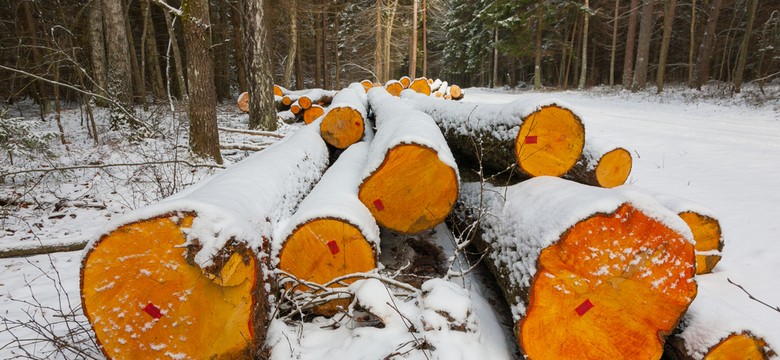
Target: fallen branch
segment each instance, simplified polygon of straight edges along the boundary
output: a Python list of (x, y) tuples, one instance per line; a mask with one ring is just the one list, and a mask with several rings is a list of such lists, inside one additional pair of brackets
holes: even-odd
[(259, 146), (248, 144), (220, 144), (220, 149), (231, 150), (255, 151), (259, 151), (263, 150), (267, 147), (265, 146)]
[(76, 242), (78, 243), (63, 244), (41, 245), (41, 246), (30, 248), (16, 248), (0, 249), (0, 258), (18, 258), (44, 254), (48, 254), (62, 252), (68, 252), (82, 250), (87, 245), (88, 241)]
[(192, 167), (223, 168), (226, 167), (222, 165), (210, 164), (197, 164), (182, 160), (165, 160), (160, 161), (137, 163), (121, 163), (107, 164), (85, 165), (80, 165), (60, 167), (44, 168), (21, 170), (4, 173), (0, 173), (0, 178), (8, 176), (23, 174), (40, 172), (47, 173), (57, 171), (62, 171), (84, 169), (98, 169), (114, 167), (133, 166), (155, 165), (170, 164), (183, 164)]
[(222, 127), (218, 127), (218, 130), (221, 131), (235, 133), (240, 133), (250, 135), (264, 136), (280, 138), (284, 138), (286, 136), (273, 132), (261, 131), (232, 128)]
[(740, 285), (727, 278), (728, 282), (742, 290), (744, 293), (748, 295), (749, 299), (750, 299), (759, 303), (775, 311), (780, 312), (780, 306), (773, 306), (756, 298), (750, 293)]

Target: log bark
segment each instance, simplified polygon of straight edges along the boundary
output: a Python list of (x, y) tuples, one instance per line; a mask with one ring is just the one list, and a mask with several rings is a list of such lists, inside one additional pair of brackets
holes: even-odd
[(268, 269), (267, 259), (259, 255), (270, 251), (267, 243), (282, 220), (289, 218), (300, 201), (319, 178), (328, 163), (328, 150), (315, 127), (304, 127), (284, 141), (272, 146), (223, 172), (164, 201), (126, 214), (123, 220), (109, 224), (98, 233), (89, 245), (82, 263), (80, 289), (84, 311), (106, 356), (110, 358), (151, 358), (159, 356), (161, 350), (187, 358), (255, 358), (261, 355), (269, 319), (269, 306), (264, 274)]
[(501, 188), (475, 183), (464, 185), (455, 215), (459, 221), (478, 225), (478, 230), (471, 239), (480, 251), (487, 251), (487, 267), (492, 271), (514, 315), (516, 340), (525, 356), (532, 359), (570, 359), (575, 352), (577, 359), (657, 359), (661, 357), (666, 336), (672, 331), (696, 295), (698, 286), (694, 280), (694, 252), (689, 233), (680, 219), (646, 195), (636, 192), (590, 187), (554, 177), (538, 177), (507, 188)]
[(443, 132), (461, 167), (482, 171), (486, 178), (516, 166), (524, 177), (545, 176), (561, 176), (570, 170), (581, 156), (585, 140), (585, 131), (581, 119), (561, 101), (547, 97), (528, 96), (509, 104), (503, 105), (446, 102), (407, 91), (403, 93), (403, 97), (412, 99), (413, 108), (431, 115)]
[(382, 88), (369, 90), (368, 96), (369, 104), (376, 117), (377, 132), (369, 150), (369, 158), (364, 177), (360, 185), (359, 198), (371, 212), (379, 224), (384, 227), (400, 233), (413, 234), (431, 229), (443, 221), (449, 214), (457, 198), (459, 183), (458, 170), (451, 152), (441, 132), (431, 117), (421, 112), (413, 110)]
[(355, 83), (349, 87), (338, 92), (334, 98), (330, 106), (323, 116), (322, 122), (320, 126), (322, 137), (327, 143), (339, 149), (345, 149), (349, 146), (359, 141), (364, 135), (366, 129), (365, 122), (367, 115), (367, 101), (365, 93), (362, 90), (362, 85)]
[[(349, 147), (325, 173), (320, 181), (301, 203), (287, 225), (275, 239), (273, 256), (279, 269), (296, 279), (280, 278), (280, 285), (288, 289), (293, 288), (298, 291), (308, 291), (308, 287), (295, 281), (299, 279), (324, 285), (339, 277), (350, 274), (370, 271), (376, 268), (378, 261), (379, 229), (370, 212), (358, 198), (358, 188), (366, 162), (368, 150), (368, 143), (362, 142)], [(318, 307), (316, 313), (335, 313), (339, 307), (346, 308), (350, 301), (334, 300)], [(331, 284), (333, 288), (344, 287), (355, 280), (349, 280), (341, 283)]]
[(577, 162), (563, 177), (583, 184), (607, 188), (611, 188), (624, 184), (630, 174), (632, 167), (632, 157), (629, 151), (612, 143), (608, 139), (593, 137), (587, 137), (581, 158)]

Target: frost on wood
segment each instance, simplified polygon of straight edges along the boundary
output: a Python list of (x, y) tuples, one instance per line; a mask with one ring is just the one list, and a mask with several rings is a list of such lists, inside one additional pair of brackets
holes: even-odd
[(370, 210), (380, 225), (399, 232), (410, 234), (427, 230), (442, 222), (449, 213), (457, 198), (459, 178), (456, 164), (447, 144), (439, 129), (430, 117), (423, 113), (409, 108), (406, 101), (391, 96), (384, 88), (378, 87), (369, 91), (368, 100), (377, 122), (377, 132), (368, 152), (368, 161), (360, 187), (359, 196), (361, 200)]
[(480, 220), (481, 237), (475, 238), (477, 246), (488, 252), (488, 263), (512, 309), (516, 321), (515, 334), (523, 352), (531, 358), (561, 358), (576, 352), (581, 359), (611, 358), (656, 359), (662, 355), (664, 339), (675, 327), (679, 318), (696, 295), (692, 235), (683, 221), (649, 196), (638, 192), (590, 187), (553, 177), (538, 177), (508, 188), (482, 187), (475, 183), (464, 185), (460, 195), (464, 206), (455, 212), (460, 219)]
[(491, 172), (500, 171), (510, 168), (516, 163), (520, 171), (529, 177), (546, 175), (553, 176), (562, 176), (576, 163), (582, 153), (585, 140), (585, 130), (579, 117), (564, 102), (545, 96), (526, 96), (509, 104), (501, 105), (450, 102), (419, 94), (413, 91), (403, 91), (402, 97), (412, 100), (412, 107), (431, 116), (440, 127), (462, 166), (478, 169), (480, 161)]
[(263, 283), (263, 253), (279, 221), (289, 217), (298, 203), (320, 177), (328, 162), (328, 149), (319, 136), (318, 124), (305, 127), (263, 151), (161, 202), (132, 212), (105, 226), (87, 247), (81, 271), (81, 291), (84, 310), (107, 356), (141, 358), (161, 355), (160, 350), (183, 354), (187, 357), (244, 356), (259, 349), (263, 344), (268, 306)]
[[(299, 279), (320, 284), (325, 284), (338, 277), (354, 273), (367, 272), (376, 268), (379, 249), (379, 229), (369, 210), (359, 200), (357, 195), (369, 144), (362, 142), (350, 146), (326, 172), (320, 181), (303, 201), (295, 213), (274, 237), (272, 256), (274, 266)], [(294, 280), (288, 280), (286, 287), (295, 286)], [(300, 290), (305, 290), (306, 286), (299, 286)]]

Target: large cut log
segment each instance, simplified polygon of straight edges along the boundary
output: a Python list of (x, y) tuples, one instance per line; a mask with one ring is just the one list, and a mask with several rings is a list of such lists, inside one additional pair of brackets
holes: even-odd
[(365, 131), (365, 120), (367, 116), (367, 107), (366, 96), (360, 84), (355, 83), (337, 93), (328, 109), (323, 116), (320, 129), (322, 137), (328, 144), (340, 149), (344, 149), (357, 142), (362, 138)]
[(369, 91), (368, 96), (370, 106), (375, 115), (377, 131), (368, 154), (368, 163), (363, 180), (360, 186), (359, 197), (372, 213), (379, 224), (394, 231), (409, 234), (418, 233), (432, 228), (443, 221), (450, 212), (457, 198), (459, 183), (458, 170), (451, 152), (440, 130), (429, 116), (421, 112), (410, 109), (408, 102), (391, 96), (384, 88), (378, 87)]
[(305, 127), (261, 152), (163, 201), (129, 213), (104, 227), (89, 244), (82, 263), (80, 289), (83, 308), (105, 355), (110, 358), (139, 359), (163, 357), (188, 358), (249, 358), (260, 355), (269, 321), (269, 307), (264, 273), (267, 269), (268, 242), (280, 221), (289, 217), (299, 202), (319, 178), (328, 163), (328, 150), (315, 124)]
[(398, 97), (404, 89), (404, 87), (399, 80), (390, 80), (386, 82), (385, 86), (384, 86), (387, 92), (394, 96)]
[(303, 113), (303, 119), (305, 124), (309, 124), (318, 118), (324, 115), (325, 111), (323, 107), (316, 104), (307, 109)]
[[(323, 285), (338, 277), (354, 273), (366, 272), (376, 268), (379, 249), (379, 229), (370, 212), (358, 198), (358, 189), (367, 160), (368, 144), (363, 141), (352, 145), (343, 152), (301, 204), (289, 221), (274, 238), (272, 257), (276, 267), (295, 278)], [(337, 306), (350, 304), (337, 301), (320, 307), (319, 312), (332, 313)], [(283, 279), (283, 285), (288, 289), (294, 286), (298, 290), (307, 291), (306, 285), (298, 285), (295, 279)], [(354, 281), (353, 279), (330, 287), (342, 287)]]
[(487, 252), (487, 262), (514, 314), (516, 339), (523, 353), (530, 359), (659, 359), (663, 351), (664, 341), (696, 295), (697, 287), (694, 279), (694, 251), (690, 231), (678, 216), (663, 207), (647, 195), (637, 192), (591, 187), (555, 177), (537, 177), (507, 188), (497, 188), (487, 184), (472, 183), (463, 186), (460, 198), (463, 206), (456, 209), (456, 217), (462, 222), (477, 224), (481, 234), (472, 238), (479, 250)]
[(589, 185), (610, 188), (624, 184), (630, 174), (632, 167), (632, 157), (629, 151), (619, 146), (604, 138), (587, 136), (581, 157), (577, 162), (563, 177), (578, 182)]
[(431, 88), (426, 78), (417, 78), (410, 84), (409, 88), (419, 93), (427, 96), (431, 94)]
[(620, 188), (644, 192), (652, 196), (660, 203), (672, 212), (678, 214), (689, 227), (692, 233), (695, 242), (696, 260), (696, 275), (710, 273), (720, 260), (722, 256), (724, 241), (719, 220), (712, 210), (697, 202), (672, 195), (659, 193), (633, 186), (625, 185)]
[(483, 104), (451, 102), (419, 94), (413, 91), (404, 91), (402, 97), (412, 100), (413, 108), (424, 112), (431, 116), (442, 130), (461, 167), (469, 168), (480, 171), (487, 177), (515, 166), (527, 177), (542, 176), (561, 176), (571, 169), (581, 156), (585, 138), (585, 130), (580, 118), (563, 102), (548, 97), (536, 96), (527, 96), (508, 104)]
[(779, 338), (774, 328), (776, 313), (757, 302), (751, 302), (746, 294), (740, 292), (738, 288), (725, 283), (722, 278), (717, 279), (701, 277), (699, 281), (699, 294), (681, 320), (677, 330), (667, 341), (664, 359), (671, 360), (764, 360), (772, 358), (777, 355), (773, 347), (766, 340)]

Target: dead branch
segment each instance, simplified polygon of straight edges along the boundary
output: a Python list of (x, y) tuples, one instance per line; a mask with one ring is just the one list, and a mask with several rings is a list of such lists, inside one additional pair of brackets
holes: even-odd
[(85, 165), (80, 165), (61, 167), (44, 168), (21, 170), (4, 173), (0, 173), (0, 178), (15, 175), (40, 172), (47, 173), (58, 171), (62, 171), (84, 169), (98, 169), (115, 167), (155, 165), (172, 164), (183, 164), (192, 167), (198, 167), (217, 168), (224, 169), (226, 166), (211, 164), (197, 164), (182, 160), (163, 160), (159, 161), (155, 161), (138, 163), (121, 163), (107, 164)]
[(0, 258), (18, 258), (44, 254), (48, 254), (60, 252), (68, 252), (81, 250), (85, 248), (88, 242), (89, 241), (83, 241), (81, 242), (66, 244), (58, 244), (44, 245), (27, 248), (18, 248), (0, 249)]
[(780, 312), (780, 306), (773, 306), (761, 300), (756, 298), (750, 293), (742, 286), (734, 282), (728, 278), (727, 277), (728, 282), (742, 290), (744, 293), (748, 295), (749, 299), (750, 299), (759, 303), (777, 312)]
[(264, 136), (280, 138), (284, 138), (286, 136), (273, 132), (251, 130), (232, 128), (222, 127), (218, 127), (218, 130), (226, 132), (246, 134), (249, 135)]

